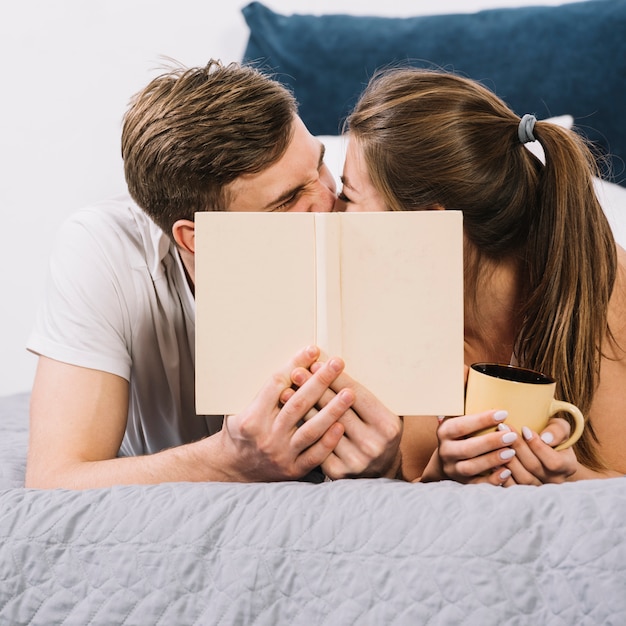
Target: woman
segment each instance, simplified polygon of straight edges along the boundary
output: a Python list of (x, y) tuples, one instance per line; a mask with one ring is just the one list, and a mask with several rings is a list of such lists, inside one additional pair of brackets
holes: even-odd
[[(566, 420), (554, 419), (544, 433), (510, 433), (502, 425), (496, 433), (468, 438), (470, 434), (497, 421), (501, 412), (442, 419), (406, 419), (402, 445), (404, 475), (408, 480), (452, 478), (464, 482), (488, 481), (495, 484), (538, 483), (626, 475), (626, 252), (617, 246), (594, 191), (593, 178), (597, 173), (593, 156), (579, 135), (526, 114), (521, 120), (497, 96), (476, 82), (455, 75), (412, 68), (398, 68), (382, 72), (372, 79), (347, 121), (349, 140), (338, 210), (356, 211), (457, 209), (463, 211), (465, 239), (465, 365), (480, 361), (513, 362), (552, 375), (558, 380), (557, 397), (576, 404), (588, 418), (584, 434), (574, 448), (557, 452), (553, 448), (569, 434)], [(522, 144), (537, 140), (544, 150), (545, 164)]]

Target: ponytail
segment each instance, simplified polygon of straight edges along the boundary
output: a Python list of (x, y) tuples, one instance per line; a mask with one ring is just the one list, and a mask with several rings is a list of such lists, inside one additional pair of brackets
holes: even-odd
[[(525, 261), (528, 274), (528, 290), (516, 350), (519, 363), (550, 374), (558, 380), (557, 396), (577, 405), (584, 414), (588, 414), (599, 379), (602, 343), (608, 332), (607, 310), (616, 275), (616, 247), (609, 224), (597, 198), (593, 184), (593, 175), (597, 173), (594, 158), (582, 139), (574, 133), (552, 124), (536, 123), (533, 133), (544, 149), (545, 164), (538, 176), (536, 214), (530, 222)], [(603, 464), (596, 451), (597, 438), (591, 423), (587, 422), (586, 428), (575, 449), (579, 462), (593, 469), (601, 469)]]

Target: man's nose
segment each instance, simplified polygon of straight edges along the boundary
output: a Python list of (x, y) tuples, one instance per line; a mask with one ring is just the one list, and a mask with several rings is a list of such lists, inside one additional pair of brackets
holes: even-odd
[(330, 186), (321, 178), (317, 184), (315, 200), (312, 210), (321, 213), (330, 213), (333, 209), (335, 205), (335, 200), (337, 200), (337, 195), (335, 191), (335, 186), (334, 182)]
[(326, 166), (323, 166), (323, 170), (319, 179), (317, 192), (318, 194), (317, 206), (313, 209), (318, 212), (330, 212), (334, 210), (335, 202), (337, 198), (336, 193), (336, 184), (334, 178)]

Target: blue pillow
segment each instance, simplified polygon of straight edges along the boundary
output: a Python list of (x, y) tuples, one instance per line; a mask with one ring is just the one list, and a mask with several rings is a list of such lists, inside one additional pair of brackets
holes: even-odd
[(312, 133), (320, 135), (339, 134), (342, 122), (375, 69), (391, 64), (402, 63), (428, 67), (442, 67), (478, 80), (497, 93), (520, 115), (532, 113), (541, 118), (565, 114), (572, 114), (577, 128), (605, 152), (613, 154), (613, 166), (617, 174), (623, 171), (626, 158), (626, 0), (589, 0), (557, 6), (541, 6), (485, 10), (476, 13), (397, 18), (341, 15), (280, 15), (258, 2), (252, 2), (242, 10), (250, 31), (244, 58), (276, 73), (278, 78), (292, 88), (300, 105), (300, 114)]

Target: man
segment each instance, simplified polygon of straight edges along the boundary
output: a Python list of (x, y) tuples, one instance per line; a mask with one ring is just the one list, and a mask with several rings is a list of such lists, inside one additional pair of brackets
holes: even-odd
[(196, 416), (194, 408), (194, 212), (208, 210), (251, 211), (331, 211), (335, 201), (335, 182), (323, 162), (324, 148), (299, 119), (294, 97), (279, 84), (251, 68), (211, 61), (205, 68), (177, 69), (155, 79), (135, 97), (123, 121), (122, 152), (130, 198), (122, 198), (81, 211), (62, 228), (52, 260), (46, 297), (27, 347), (40, 356), (31, 398), (31, 429), (26, 481), (28, 487), (86, 488), (128, 483), (155, 483), (167, 481), (264, 481), (302, 478), (320, 464), (328, 477), (394, 475), (399, 466), (400, 419), (343, 372), (343, 362), (338, 357), (318, 364), (319, 350), (306, 347), (269, 380), (241, 414), (230, 416)]

